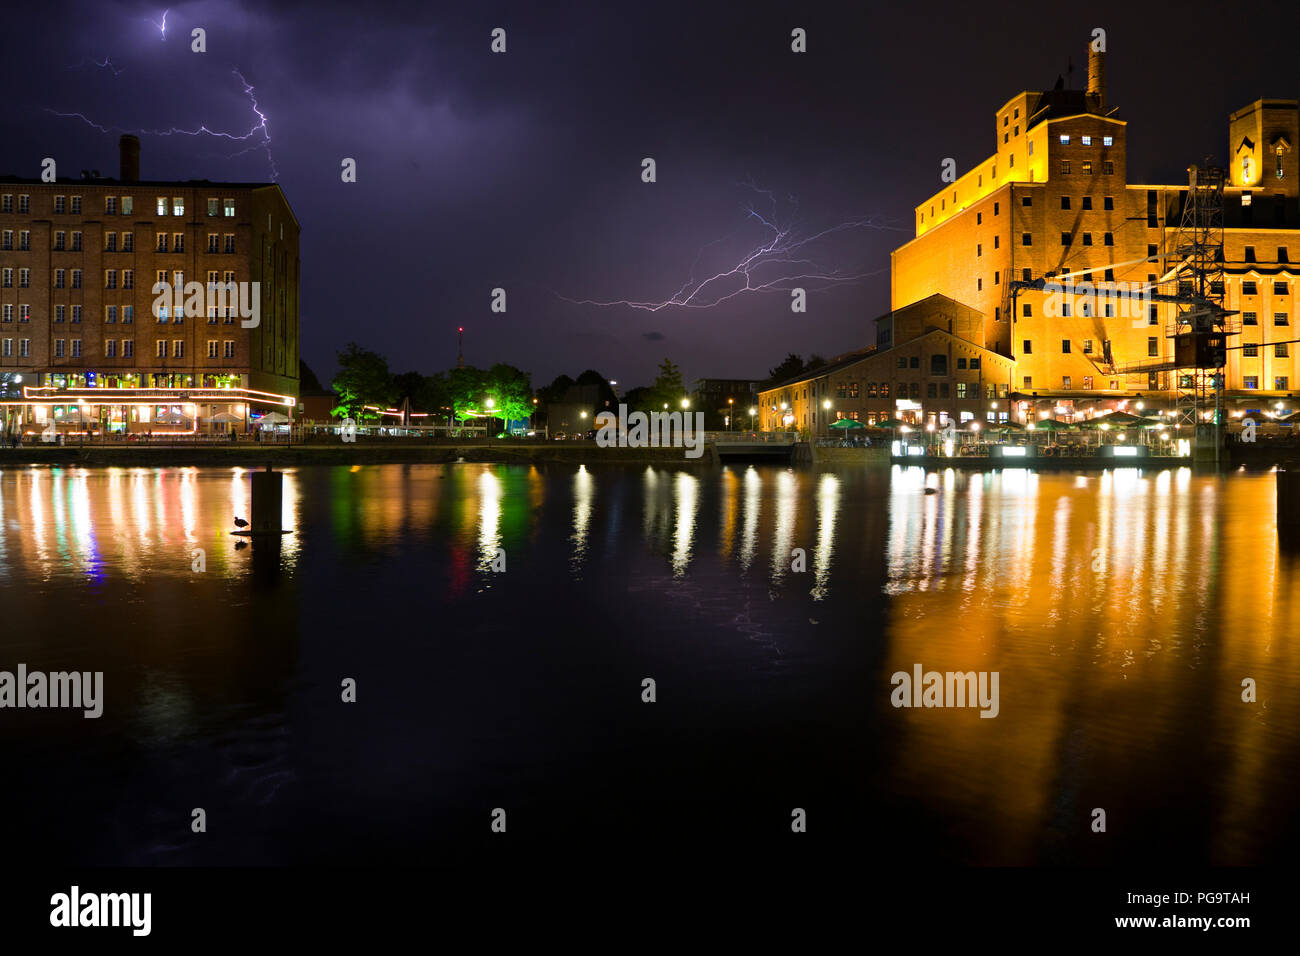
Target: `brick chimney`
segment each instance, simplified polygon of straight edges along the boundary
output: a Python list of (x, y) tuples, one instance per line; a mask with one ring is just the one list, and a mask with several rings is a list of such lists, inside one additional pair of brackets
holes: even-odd
[(129, 134), (123, 134), (120, 138), (119, 144), (120, 158), (120, 180), (124, 183), (131, 183), (138, 182), (139, 178), (140, 141), (136, 136)]
[(1088, 79), (1087, 92), (1090, 98), (1095, 98), (1095, 108), (1098, 113), (1104, 113), (1105, 107), (1105, 53), (1094, 49), (1090, 42), (1088, 54)]

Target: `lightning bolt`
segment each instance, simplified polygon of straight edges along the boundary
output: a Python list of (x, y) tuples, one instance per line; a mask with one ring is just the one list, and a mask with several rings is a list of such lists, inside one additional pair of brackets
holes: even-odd
[(272, 181), (278, 181), (278, 170), (271, 149), (271, 138), (267, 116), (260, 109), (255, 94), (255, 87), (248, 83), (238, 68), (232, 68), (232, 73), (240, 82), (258, 120), (247, 132), (240, 134), (211, 129), (204, 124), (192, 129), (173, 127), (166, 129), (127, 128), (116, 126), (107, 126), (94, 121), (81, 112), (62, 112), (47, 107), (44, 111), (63, 118), (77, 118), (98, 131), (108, 134), (115, 132), (155, 136), (188, 136), (192, 137), (207, 136), (237, 142), (246, 142), (260, 136), (259, 140), (226, 158), (234, 158), (260, 148), (266, 153), (272, 176)]
[(169, 10), (164, 10), (161, 22), (150, 19), (149, 22), (160, 30), (160, 38), (165, 41), (166, 31), (166, 20)]
[[(746, 207), (746, 223), (758, 222), (767, 236), (765, 240), (747, 250), (734, 264), (703, 279), (696, 279), (695, 272), (706, 250), (733, 237), (740, 228), (701, 247), (692, 265), (688, 278), (667, 298), (654, 301), (574, 299), (556, 293), (557, 297), (572, 304), (603, 307), (622, 306), (653, 312), (672, 307), (707, 309), (747, 293), (789, 289), (814, 282), (815, 291), (880, 275), (885, 269), (854, 273), (819, 266), (810, 256), (810, 246), (825, 239), (854, 230), (904, 231), (900, 227), (878, 222), (875, 217), (849, 220), (812, 232), (801, 231), (796, 221), (781, 223), (777, 214), (778, 203), (771, 191), (760, 189), (751, 183), (741, 183), (771, 201), (772, 213), (765, 216), (750, 204)], [(797, 200), (790, 196), (789, 201), (797, 207)]]

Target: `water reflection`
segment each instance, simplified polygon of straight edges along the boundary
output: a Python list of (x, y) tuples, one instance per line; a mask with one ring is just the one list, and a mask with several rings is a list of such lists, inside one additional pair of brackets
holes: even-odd
[[(143, 747), (178, 748), (197, 737), (252, 780), (230, 773), (258, 807), (292, 799), (286, 724), (297, 712), (337, 733), (333, 690), (378, 631), (391, 658), (368, 660), (367, 680), (399, 684), (392, 707), (383, 727), (417, 724), (439, 740), (439, 787), (502, 757), (458, 757), (452, 730), (486, 693), (476, 732), (499, 748), (536, 720), (560, 721), (565, 732), (536, 744), (558, 761), (597, 723), (624, 719), (593, 710), (592, 687), (610, 687), (610, 672), (661, 673), (744, 729), (773, 707), (772, 722), (833, 732), (835, 765), (856, 762), (854, 799), (886, 798), (913, 809), (898, 828), (943, 821), (951, 857), (973, 862), (1095, 861), (1103, 843), (1087, 841), (1086, 810), (1101, 804), (1142, 832), (1159, 833), (1160, 814), (1179, 814), (1180, 846), (1218, 863), (1257, 861), (1295, 785), (1300, 673), (1291, 644), (1300, 629), (1300, 560), (1275, 548), (1272, 476), (1211, 477), (1186, 470), (1062, 473), (736, 467), (704, 469), (470, 465), (300, 469), (285, 474), (283, 523), (296, 533), (237, 554), (228, 535), (233, 515), (249, 516), (249, 473), (236, 469), (7, 469), (0, 473), (0, 593), (14, 620), (40, 621), (68, 655), (115, 654), (135, 689), (131, 730)], [(970, 712), (889, 709), (888, 675), (918, 663), (937, 670), (997, 670), (1003, 679), (1000, 717), (982, 721)], [(314, 781), (335, 799), (338, 779), (375, 781), (366, 814), (413, 785), (412, 805), (437, 797), (423, 764), (404, 777), (412, 754), (369, 755), (374, 736), (362, 733), (347, 758), (366, 766)], [(406, 606), (437, 624), (408, 636), (375, 625)], [(572, 725), (556, 715), (554, 681), (568, 681), (559, 696), (578, 701)], [(190, 548), (207, 548), (208, 578), (190, 572)], [(30, 649), (16, 634), (0, 646), (10, 660)], [(1260, 686), (1257, 706), (1239, 700), (1244, 677)], [(231, 693), (262, 722), (222, 708)], [(510, 556), (507, 576), (491, 570), (499, 548)], [(292, 639), (300, 630), (314, 638), (301, 655)], [(806, 568), (791, 568), (795, 549), (806, 552)], [(292, 772), (308, 775), (313, 752)], [(812, 753), (803, 737), (789, 752)]]

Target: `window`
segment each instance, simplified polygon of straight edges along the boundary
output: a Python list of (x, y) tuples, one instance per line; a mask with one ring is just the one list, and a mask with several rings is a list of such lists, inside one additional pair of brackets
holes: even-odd
[(899, 357), (897, 360), (897, 368), (903, 369), (907, 367), (907, 361), (906, 357)]
[(1288, 250), (1286, 246), (1277, 247), (1276, 257), (1276, 261), (1280, 263), (1289, 261), (1288, 256)]
[(911, 356), (909, 359), (909, 369), (919, 369), (919, 356)]
[(12, 348), (13, 338), (5, 338), (3, 341), (3, 347), (0, 353), (5, 357), (12, 357)]
[(971, 358), (969, 362), (969, 368), (972, 370), (979, 370), (981, 367), (981, 359), (977, 357), (975, 358)]
[(1242, 207), (1250, 207), (1252, 204), (1252, 193), (1248, 189), (1242, 192), (1240, 199)]
[(83, 233), (79, 231), (73, 231), (71, 237), (71, 251), (82, 251), (82, 245)]
[(910, 397), (915, 398), (920, 398), (919, 386), (918, 382), (914, 381), (910, 383)]
[(858, 382), (854, 381), (849, 383), (849, 398), (856, 399), (860, 397), (860, 386)]
[(134, 354), (134, 344), (133, 340), (122, 340), (122, 346), (121, 353), (123, 358), (132, 358)]
[(977, 257), (978, 257), (982, 256), (982, 244), (977, 244)]
[(1087, 210), (1092, 210), (1092, 196), (1083, 196), (1082, 199), (1082, 209)]
[(106, 306), (105, 323), (108, 324), (115, 324), (117, 320), (117, 306), (113, 305)]
[(122, 275), (122, 289), (132, 289), (134, 286), (134, 270), (123, 270)]
[(116, 355), (116, 340), (108, 339), (105, 342), (105, 358), (114, 358)]
[(1103, 136), (1103, 146), (1113, 146), (1113, 136)]
[(233, 254), (235, 251), (235, 238), (234, 234), (226, 234), (224, 237), (224, 252), (228, 254)]
[(8, 214), (13, 212), (13, 194), (4, 194), (0, 199), (0, 212)]
[(1022, 207), (1028, 207), (1032, 206), (1032, 196), (1023, 196), (1022, 199)]
[(156, 198), (156, 214), (160, 216), (166, 215), (167, 211), (167, 197), (161, 196)]
[(1066, 134), (1061, 134), (1059, 137), (1059, 141), (1061, 145), (1069, 145), (1070, 141), (1070, 135)]
[(1256, 261), (1255, 247), (1251, 246), (1245, 246), (1244, 251), (1244, 262), (1252, 263)]
[(1082, 237), (1084, 246), (1092, 246), (1092, 233), (1083, 233)]
[(211, 197), (207, 199), (207, 216), (214, 217), (219, 214), (219, 208), (220, 204), (218, 198)]
[(929, 374), (932, 376), (945, 376), (948, 374), (947, 355), (939, 353), (930, 355), (930, 369)]
[(1022, 246), (1032, 246), (1032, 238), (1031, 233), (1022, 233)]
[(1148, 337), (1148, 357), (1158, 357), (1159, 353), (1159, 341), (1158, 337)]
[(977, 212), (977, 225), (978, 225), (982, 224), (982, 212)]
[(54, 213), (60, 215), (65, 213), (66, 204), (64, 196), (54, 196)]
[(1288, 325), (1288, 314), (1284, 312), (1276, 312), (1273, 317), (1275, 326), (1284, 326)]
[(1060, 160), (1060, 173), (1064, 175), (1069, 175), (1071, 171), (1071, 164), (1069, 160)]
[(1242, 357), (1258, 357), (1258, 344), (1244, 344), (1242, 348)]
[(996, 235), (994, 237), (994, 250), (998, 249), (1000, 246), (1000, 237)]
[(1148, 308), (1148, 325), (1159, 325), (1158, 306), (1154, 305), (1150, 305)]
[(105, 289), (117, 289), (117, 270), (106, 270), (105, 275)]
[(156, 357), (161, 358), (167, 358), (167, 344), (165, 340), (158, 340), (156, 343)]
[(66, 242), (66, 233), (62, 231), (57, 231), (54, 236), (54, 251), (64, 251)]
[(982, 290), (982, 277), (977, 277), (977, 292)]
[(169, 307), (165, 305), (158, 306), (158, 309), (156, 318), (159, 324), (165, 324), (168, 322), (169, 314)]
[(1257, 325), (1257, 313), (1252, 311), (1242, 312), (1242, 317), (1243, 325)]
[(1082, 173), (1085, 175), (1091, 175), (1093, 170), (1092, 169), (1092, 161), (1083, 161), (1082, 164)]
[(30, 251), (30, 231), (26, 230), (22, 230), (19, 234), (19, 247), (20, 251)]
[(1004, 133), (1004, 144), (1008, 143), (1010, 137), (1009, 133)]
[(1273, 284), (1273, 294), (1279, 296), (1284, 296), (1288, 294), (1288, 284), (1284, 281), (1277, 281), (1275, 280)]
[(82, 211), (82, 196), (73, 196), (71, 199), (71, 211), (73, 215), (80, 215)]
[(71, 322), (74, 324), (79, 324), (82, 320), (82, 305), (76, 304), (71, 307)]
[(1114, 242), (1113, 233), (1108, 232), (1104, 234), (1104, 246), (1113, 246)]
[(1280, 376), (1274, 378), (1274, 389), (1280, 391), (1289, 389), (1289, 378), (1286, 376)]
[(1072, 377), (1068, 375), (1062, 377), (1062, 386), (1063, 390), (1068, 390), (1072, 388)]
[(218, 340), (207, 340), (207, 357), (210, 358), (218, 358)]
[(31, 316), (31, 308), (30, 304), (25, 304), (19, 303), (19, 323), (29, 323)]
[(109, 232), (105, 234), (105, 250), (109, 252), (115, 252), (117, 247), (117, 234), (114, 232)]
[(1288, 343), (1279, 343), (1274, 345), (1274, 358), (1288, 358)]
[(1023, 388), (1028, 389), (1032, 388), (1032, 375), (1025, 375), (1023, 378)]
[(66, 341), (63, 339), (54, 339), (54, 358), (61, 358), (65, 356), (65, 351)]
[(180, 216), (184, 215), (184, 201), (183, 197), (173, 197), (172, 204), (172, 212), (174, 216)]
[(1084, 354), (1092, 354), (1093, 350), (1093, 339), (1085, 339), (1083, 341), (1082, 350)]
[(1029, 303), (1024, 303), (1022, 310), (1022, 316), (1026, 318), (1032, 317), (1032, 305)]
[(122, 252), (133, 252), (133, 234), (130, 232), (124, 232), (122, 235)]
[(1245, 295), (1252, 296), (1257, 294), (1256, 282), (1252, 280), (1243, 280), (1242, 287), (1242, 294)]
[(19, 288), (26, 288), (30, 287), (30, 268), (20, 268), (18, 273), (19, 277)]
[(1114, 202), (1113, 197), (1109, 196), (1105, 196), (1103, 202), (1103, 210), (1114, 210)]
[[(128, 324), (133, 323), (134, 317), (134, 305), (124, 305), (122, 308), (122, 320), (123, 324)], [(124, 356), (128, 353), (124, 352)]]
[(1061, 348), (1062, 354), (1071, 354), (1071, 341), (1067, 339), (1062, 340), (1062, 344)]
[(1068, 232), (1061, 232), (1061, 246), (1071, 246), (1071, 234)]
[(1103, 175), (1114, 175), (1114, 163), (1110, 160), (1105, 160), (1103, 163)]
[(131, 215), (133, 212), (133, 197), (129, 196), (121, 197), (122, 211), (122, 215)]
[[(235, 344), (233, 340), (224, 340), (223, 345), (223, 357), (232, 360), (235, 356), (234, 348)], [(888, 398), (888, 384), (882, 385), (882, 395)]]
[(66, 271), (63, 269), (55, 269), (54, 288), (61, 289), (65, 287), (65, 279)]
[(66, 305), (55, 305), (55, 313), (54, 322), (57, 324), (61, 324), (65, 322), (66, 318)]
[(75, 358), (82, 356), (82, 339), (71, 339), (71, 356)]
[(19, 357), (30, 357), (30, 339), (25, 338), (19, 340)]
[(30, 196), (25, 194), (19, 194), (19, 206), (18, 210), (20, 214), (30, 213)]
[(967, 367), (967, 358), (957, 358), (957, 370), (965, 370)]
[(967, 399), (967, 383), (963, 382), (958, 382), (956, 385), (956, 399)]
[(157, 252), (168, 252), (168, 238), (166, 233), (159, 233), (157, 237)]
[(1032, 354), (1032, 341), (1026, 338), (1023, 342), (1022, 354)]
[(1034, 148), (1035, 144), (1033, 140), (1028, 141), (1028, 155), (1033, 156), (1034, 154)]
[(1064, 302), (1061, 306), (1061, 313), (1062, 317), (1070, 317), (1072, 314), (1072, 303), (1068, 302)]
[(3, 269), (3, 288), (13, 288), (13, 271), (12, 267), (7, 267)]
[(927, 384), (927, 398), (937, 398), (937, 383), (931, 382)]
[(999, 213), (1000, 202), (994, 202), (994, 216), (997, 216)]
[(173, 234), (173, 251), (179, 253), (184, 252), (184, 234)]
[(235, 200), (232, 198), (224, 198), (224, 217), (235, 217)]
[(109, 196), (105, 198), (105, 211), (106, 215), (116, 215), (117, 207), (117, 197)]

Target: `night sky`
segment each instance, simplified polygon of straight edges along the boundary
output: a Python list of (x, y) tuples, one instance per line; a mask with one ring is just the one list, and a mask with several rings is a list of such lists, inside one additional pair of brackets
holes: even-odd
[[(872, 340), (871, 319), (889, 308), (888, 252), (910, 236), (912, 207), (938, 188), (941, 159), (953, 156), (961, 173), (994, 150), (993, 111), (1020, 89), (1049, 89), (1073, 58), (1073, 87), (1086, 83), (1086, 44), (1094, 26), (1108, 30), (1108, 102), (1129, 122), (1130, 182), (1184, 182), (1187, 163), (1225, 154), (1227, 113), (1260, 96), (1300, 96), (1292, 39), (1298, 17), (1292, 4), (1253, 4), (1247, 17), (1222, 4), (786, 4), (303, 3), (25, 4), (7, 9), (0, 173), (36, 177), (43, 156), (57, 158), (61, 180), (91, 167), (116, 177), (119, 132), (205, 127), (250, 139), (142, 133), (141, 178), (267, 181), (273, 168), (302, 225), (302, 355), (327, 382), (338, 350), (351, 339), (385, 354), (394, 370), (431, 372), (455, 365), (457, 325), (466, 326), (465, 361), (483, 366), (502, 360), (531, 371), (535, 386), (593, 366), (625, 387), (648, 383), (663, 356), (677, 361), (686, 377), (761, 377), (790, 350), (837, 355)], [(571, 300), (668, 301), (685, 283), (729, 268), (773, 235), (750, 210), (802, 236), (853, 223), (797, 250), (805, 265), (764, 267), (754, 284), (779, 279), (783, 269), (846, 277), (810, 296), (807, 315), (792, 314), (788, 289), (737, 294), (710, 308), (593, 306)], [(269, 157), (257, 117), (234, 68), (252, 85), (270, 135)], [(207, 30), (207, 54), (190, 53), (190, 29)], [(357, 158), (358, 183), (340, 182), (342, 158)], [(808, 53), (789, 51), (794, 26), (808, 30)], [(491, 289), (508, 292), (507, 314), (489, 311)], [(507, 54), (490, 53), (490, 32), (507, 30)], [(656, 159), (658, 182), (641, 182), (642, 158)], [(709, 303), (736, 290), (718, 283), (698, 300)]]

